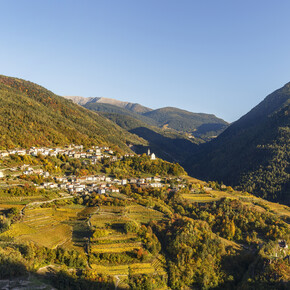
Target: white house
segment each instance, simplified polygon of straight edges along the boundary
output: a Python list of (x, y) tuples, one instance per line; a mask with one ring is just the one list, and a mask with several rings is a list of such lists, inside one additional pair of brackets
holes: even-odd
[(84, 191), (84, 188), (82, 186), (78, 186), (74, 188), (75, 192), (80, 192)]
[(160, 183), (151, 183), (150, 186), (154, 188), (161, 188), (162, 186), (162, 184)]
[(138, 178), (138, 184), (144, 184), (145, 183), (145, 179), (144, 178), (140, 178), (139, 180)]
[(0, 157), (8, 157), (9, 156), (9, 152), (5, 151), (7, 152), (0, 152)]
[(97, 192), (99, 194), (105, 194), (106, 193), (106, 189), (104, 188), (99, 188)]
[(4, 175), (3, 171), (0, 171), (0, 178), (3, 178), (4, 176)]
[(42, 176), (46, 178), (50, 176), (49, 172), (45, 172), (41, 175), (44, 175)]

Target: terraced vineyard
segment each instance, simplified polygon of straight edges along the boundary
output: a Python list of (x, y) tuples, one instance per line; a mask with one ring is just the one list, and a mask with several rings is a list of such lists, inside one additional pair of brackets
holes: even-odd
[(3, 204), (12, 204), (10, 205), (19, 204), (26, 204), (30, 202), (37, 201), (43, 201), (46, 199), (42, 196), (26, 196), (28, 197), (21, 196), (17, 196), (1, 195), (0, 198), (0, 203)]
[[(0, 210), (5, 219), (11, 209), (16, 213), (11, 226), (0, 235), (1, 245), (13, 240), (13, 244), (31, 245), (36, 248), (34, 244), (39, 245), (41, 249), (50, 252), (50, 257), (55, 257), (53, 261), (47, 261), (35, 265), (35, 269), (41, 268), (47, 274), (58, 273), (62, 268), (66, 268), (66, 273), (72, 277), (78, 273), (87, 273), (87, 277), (96, 283), (96, 279), (119, 289), (134, 289), (140, 284), (152, 283), (152, 289), (168, 289), (166, 285), (170, 285), (174, 273), (182, 275), (175, 261), (179, 259), (180, 263), (186, 265), (187, 261), (182, 258), (184, 248), (191, 255), (193, 248), (195, 253), (190, 259), (197, 268), (202, 266), (199, 261), (203, 259), (208, 259), (209, 255), (204, 253), (208, 247), (223, 248), (229, 253), (238, 253), (247, 252), (253, 255), (257, 248), (257, 242), (263, 244), (261, 236), (264, 232), (277, 230), (279, 225), (280, 235), (284, 238), (286, 229), (283, 223), (289, 222), (290, 212), (289, 207), (265, 201), (245, 192), (234, 191), (229, 188), (217, 189), (215, 188), (206, 193), (203, 189), (212, 185), (190, 178), (191, 186), (180, 187), (180, 192), (167, 188), (163, 190), (131, 188), (127, 195), (121, 189), (119, 194), (98, 195), (98, 194), (60, 197), (55, 193), (49, 192), (41, 196), (10, 196), (5, 193), (0, 196)], [(239, 239), (227, 238), (234, 231), (236, 226), (244, 230), (243, 224), (239, 224), (239, 217), (235, 221), (235, 227), (230, 223), (224, 225), (225, 217), (220, 221), (213, 206), (220, 206), (219, 214), (225, 214), (225, 208), (231, 209), (230, 213), (248, 218), (248, 209), (263, 222), (264, 226), (268, 223), (267, 230), (259, 230), (257, 237), (243, 237), (243, 231), (239, 229)], [(217, 224), (221, 229), (217, 235), (207, 224), (205, 220)], [(244, 244), (249, 239), (255, 239), (254, 247), (250, 244)], [(180, 253), (174, 258), (175, 252), (169, 254), (173, 247)], [(276, 216), (283, 217), (283, 222), (275, 221)], [(190, 269), (184, 280), (195, 270)], [(260, 223), (246, 223), (255, 227)], [(177, 236), (179, 248), (175, 248)], [(202, 257), (194, 262), (195, 256)], [(195, 243), (201, 243), (195, 249)], [(187, 231), (183, 232), (185, 223)], [(208, 246), (202, 248), (203, 243)], [(210, 259), (206, 263), (213, 263)], [(174, 289), (181, 289), (178, 285)], [(272, 252), (270, 257), (275, 257)]]
[(103, 260), (97, 261), (93, 258), (89, 260), (93, 261), (90, 264), (93, 270), (99, 274), (115, 276), (117, 277), (119, 287), (128, 288), (128, 275), (137, 275), (142, 274), (155, 275), (157, 274), (163, 276), (167, 279), (167, 274), (165, 270), (166, 262), (163, 255), (151, 256), (143, 262), (136, 262), (136, 259), (131, 257), (135, 256), (138, 250), (145, 251), (144, 246), (140, 238), (136, 233), (126, 232), (124, 228), (126, 223), (133, 221), (139, 224), (145, 224), (153, 220), (160, 220), (164, 218), (164, 216), (161, 212), (136, 204), (124, 207), (112, 206), (100, 206), (98, 211), (90, 217), (91, 226), (104, 235), (104, 236), (92, 238), (90, 245), (90, 253), (94, 256), (100, 257), (103, 255), (110, 255), (115, 258), (126, 259), (131, 262), (120, 262), (117, 264)]
[(92, 245), (91, 248), (91, 252), (94, 253), (116, 253), (129, 252), (131, 251), (140, 249), (142, 245), (141, 246), (141, 242), (127, 242), (123, 240), (123, 243), (111, 243), (96, 245)]
[(213, 196), (209, 194), (197, 194), (193, 193), (191, 194), (182, 194), (182, 197), (189, 201), (190, 202), (208, 202), (216, 200), (219, 200)]
[(133, 220), (135, 220), (141, 223), (147, 223), (154, 220), (158, 221), (164, 218), (164, 214), (161, 213), (161, 212), (151, 209), (145, 208), (144, 206), (138, 205), (132, 205), (134, 206), (130, 206), (126, 207), (127, 214), (125, 215), (129, 218)]
[(78, 210), (66, 208), (54, 209), (56, 208), (25, 208), (24, 215), (21, 221), (12, 225), (12, 226), (9, 230), (1, 235), (15, 238), (19, 242), (31, 241), (43, 246), (50, 248), (54, 248), (67, 242), (72, 241), (72, 226), (66, 223), (70, 220), (77, 217)]
[[(128, 279), (129, 275), (137, 275), (142, 274), (163, 276), (167, 280), (167, 274), (165, 270), (166, 262), (163, 256), (159, 254), (155, 255), (150, 255), (143, 261), (138, 260), (136, 257), (138, 251), (147, 253), (139, 234), (125, 231), (125, 225), (133, 221), (139, 225), (148, 223), (154, 220), (160, 220), (164, 219), (164, 214), (158, 211), (136, 204), (132, 204), (125, 206), (104, 205), (95, 207), (86, 207), (78, 205), (56, 206), (46, 207), (40, 208), (42, 204), (32, 203), (23, 209), (24, 204), (18, 207), (23, 210), (22, 218), (11, 226), (9, 230), (1, 234), (0, 237), (10, 237), (21, 243), (30, 242), (53, 249), (59, 246), (69, 249), (75, 249), (79, 252), (83, 253), (87, 252), (90, 255), (89, 264), (94, 273), (113, 276), (119, 287), (128, 288)], [(21, 202), (21, 197), (7, 197), (2, 209), (11, 207), (8, 201)], [(98, 260), (102, 255), (110, 255), (114, 257), (121, 257), (121, 262), (119, 263), (109, 261), (105, 258)], [(95, 237), (91, 235), (94, 230), (106, 231), (106, 235), (99, 237)], [(38, 197), (33, 200), (38, 201), (42, 199)], [(98, 258), (94, 258), (96, 254)]]

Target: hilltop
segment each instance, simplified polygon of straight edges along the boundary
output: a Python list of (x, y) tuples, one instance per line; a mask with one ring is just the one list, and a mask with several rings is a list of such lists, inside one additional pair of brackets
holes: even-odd
[(269, 95), (259, 104), (248, 113), (227, 128), (218, 138), (207, 144), (200, 146), (200, 148), (188, 162), (187, 167), (191, 174), (197, 177), (208, 180), (219, 180), (231, 185), (240, 186), (240, 188), (254, 193), (267, 199), (279, 201), (286, 203), (290, 203), (290, 176), (289, 172), (290, 156), (289, 154), (290, 150), (290, 120), (289, 116), (290, 110), (290, 82), (283, 87), (275, 91)]
[(0, 149), (20, 147), (63, 145), (71, 143), (88, 145), (95, 144), (97, 145), (106, 144), (118, 146), (124, 150), (129, 150), (126, 144), (147, 144), (144, 140), (124, 130), (112, 122), (96, 113), (81, 107), (62, 97), (56, 95), (50, 91), (38, 85), (28, 81), (10, 77), (0, 76), (0, 129), (1, 133), (0, 138)]
[(229, 124), (223, 120), (218, 118), (211, 114), (193, 113), (176, 108), (164, 108), (153, 110), (137, 104), (111, 99), (101, 98), (65, 97), (76, 103), (92, 111), (94, 111), (109, 119), (127, 131), (134, 134), (147, 141), (147, 146), (139, 145), (133, 147), (134, 151), (138, 153), (145, 153), (149, 147), (160, 157), (171, 162), (177, 162), (183, 165), (188, 158), (196, 149), (198, 144), (205, 142), (215, 137), (223, 131)]
[(150, 126), (158, 126), (157, 122), (152, 119), (145, 116), (141, 114), (137, 113), (125, 108), (110, 104), (106, 103), (99, 103), (89, 102), (85, 104), (82, 106), (92, 111), (94, 111), (100, 113), (105, 113), (122, 115), (124, 119), (127, 117), (129, 117), (133, 118), (137, 121), (135, 122), (140, 121)]

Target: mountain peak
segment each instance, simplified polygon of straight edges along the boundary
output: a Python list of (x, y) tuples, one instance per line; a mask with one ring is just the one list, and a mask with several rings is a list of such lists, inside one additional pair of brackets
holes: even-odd
[(80, 105), (84, 105), (96, 103), (100, 103), (112, 105), (126, 109), (139, 114), (143, 114), (152, 111), (152, 109), (141, 105), (137, 103), (133, 103), (122, 101), (116, 99), (101, 97), (92, 97), (88, 98), (72, 96), (63, 96), (66, 98), (71, 100), (76, 103)]

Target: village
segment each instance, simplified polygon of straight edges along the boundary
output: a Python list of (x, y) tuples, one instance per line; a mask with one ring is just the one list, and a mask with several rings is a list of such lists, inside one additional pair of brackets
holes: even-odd
[[(53, 175), (41, 168), (36, 168), (27, 164), (13, 168), (8, 168), (4, 170), (0, 170), (0, 178), (7, 176), (7, 172), (16, 172), (11, 176), (16, 177), (35, 175), (42, 176), (45, 180), (42, 184), (34, 184), (35, 187), (39, 189), (58, 190), (70, 195), (83, 194), (91, 194), (95, 192), (99, 194), (119, 193), (120, 187), (129, 184), (134, 184), (141, 188), (145, 188), (149, 187), (154, 188), (161, 188), (170, 185), (167, 183), (169, 178), (164, 178), (157, 176), (153, 176), (141, 178), (137, 178), (133, 177), (124, 179), (119, 179), (101, 174), (96, 175), (80, 176), (71, 175), (65, 176)], [(138, 156), (132, 153), (121, 156), (108, 147), (102, 147), (94, 146), (90, 149), (84, 150), (84, 146), (80, 145), (70, 145), (63, 148), (44, 148), (16, 149), (5, 151), (0, 151), (0, 159), (7, 158), (12, 155), (24, 156), (29, 155), (36, 157), (40, 155), (54, 157), (60, 155), (64, 155), (76, 159), (81, 159), (85, 162), (90, 162), (92, 165), (102, 161), (104, 159), (108, 159), (110, 163), (128, 157)], [(182, 182), (182, 178), (177, 178), (177, 184), (174, 189), (175, 190), (185, 186)], [(155, 154), (150, 152), (149, 148), (147, 154), (151, 160), (156, 160)]]

